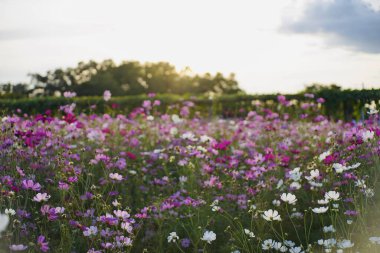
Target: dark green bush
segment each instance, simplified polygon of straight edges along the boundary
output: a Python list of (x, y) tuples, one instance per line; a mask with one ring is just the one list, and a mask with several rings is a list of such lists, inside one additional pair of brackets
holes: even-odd
[[(42, 113), (49, 109), (55, 111), (61, 106), (71, 102), (75, 102), (79, 111), (87, 113), (103, 113), (109, 111), (113, 104), (118, 106), (113, 110), (119, 113), (126, 113), (130, 112), (135, 108), (141, 106), (144, 100), (160, 100), (162, 105), (157, 108), (165, 111), (168, 105), (172, 105), (179, 104), (184, 101), (194, 101), (196, 106), (196, 110), (206, 115), (213, 116), (233, 117), (246, 115), (247, 112), (254, 109), (252, 101), (257, 100), (264, 102), (272, 101), (276, 103), (278, 95), (274, 94), (266, 95), (225, 95), (216, 97), (212, 100), (205, 97), (182, 96), (167, 94), (159, 94), (154, 98), (150, 98), (145, 95), (114, 97), (109, 101), (105, 102), (102, 97), (78, 97), (70, 99), (59, 97), (27, 98), (17, 99), (0, 99), (0, 107), (3, 114), (14, 113), (17, 109), (21, 109), (23, 113), (33, 114)], [(315, 94), (315, 99), (321, 97), (327, 101), (322, 106), (322, 111), (328, 118), (349, 120), (362, 118), (365, 113), (364, 105), (372, 101), (378, 102), (380, 99), (380, 89), (373, 89), (371, 90), (321, 90)], [(288, 100), (295, 99), (299, 101), (310, 101), (310, 98), (306, 98), (303, 93), (297, 94), (285, 95)], [(93, 105), (97, 107), (90, 107)]]

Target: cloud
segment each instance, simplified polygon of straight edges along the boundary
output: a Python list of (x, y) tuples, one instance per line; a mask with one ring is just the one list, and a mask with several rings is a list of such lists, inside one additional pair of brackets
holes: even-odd
[(370, 53), (380, 53), (380, 13), (374, 4), (370, 4), (368, 0), (331, 0), (327, 1), (318, 0), (307, 3), (303, 9), (302, 15), (296, 21), (289, 18), (284, 18), (282, 26), (279, 30), (287, 32), (303, 34), (317, 34), (323, 36), (326, 40), (328, 44), (335, 46), (344, 46), (359, 51)]

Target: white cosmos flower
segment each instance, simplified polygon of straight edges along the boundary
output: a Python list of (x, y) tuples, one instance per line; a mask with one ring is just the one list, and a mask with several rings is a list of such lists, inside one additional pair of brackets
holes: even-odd
[(325, 247), (326, 248), (331, 248), (335, 246), (337, 242), (336, 243), (336, 239), (332, 238), (324, 240), (322, 239), (318, 240), (318, 244)]
[(297, 190), (301, 188), (301, 184), (298, 182), (293, 182), (290, 184), (290, 188), (292, 189), (296, 189)]
[(209, 142), (213, 139), (212, 138), (206, 135), (202, 135), (201, 137), (200, 135), (200, 140), (202, 143)]
[(309, 181), (310, 181), (319, 177), (320, 174), (318, 169), (314, 169), (316, 170), (311, 170), (310, 172), (310, 176), (305, 176), (305, 178)]
[(176, 232), (171, 232), (167, 238), (168, 243), (175, 242), (178, 240), (179, 240), (179, 238)]
[(14, 209), (8, 208), (10, 209), (5, 209), (5, 214), (7, 214), (11, 216), (13, 216), (17, 213), (16, 212)]
[(325, 213), (326, 213), (329, 208), (330, 207), (319, 207), (317, 208), (313, 208), (312, 210), (313, 212), (318, 214)]
[(287, 247), (285, 246), (280, 242), (275, 242), (273, 246), (274, 250), (282, 252), (286, 252), (287, 251)]
[(211, 244), (212, 241), (216, 240), (216, 234), (212, 231), (205, 231), (202, 238), (201, 239), (201, 240), (206, 241), (207, 241), (207, 243)]
[(349, 169), (354, 169), (358, 168), (361, 164), (362, 163), (356, 163), (352, 165), (347, 167)]
[(368, 114), (374, 114), (378, 113), (378, 110), (376, 108), (376, 103), (375, 101), (371, 101), (371, 103), (370, 104), (366, 103), (365, 105), (366, 106), (364, 107), (369, 109)]
[(87, 237), (89, 237), (93, 235), (96, 235), (98, 231), (97, 227), (95, 226), (92, 226), (88, 227), (84, 232), (83, 230), (83, 235)]
[(173, 114), (171, 117), (172, 121), (176, 124), (182, 123), (183, 121), (184, 120), (180, 118), (177, 114)]
[(216, 200), (214, 200), (210, 206), (212, 207), (212, 211), (215, 212), (220, 211), (221, 208), (220, 207), (219, 205), (218, 207), (219, 201), (217, 198)]
[(265, 250), (269, 250), (273, 248), (274, 246), (275, 241), (272, 240), (272, 239), (269, 239), (265, 240), (262, 244), (262, 249)]
[(322, 199), (317, 201), (319, 203), (317, 204), (324, 205), (325, 205), (329, 203), (329, 201), (325, 199)]
[[(7, 227), (9, 223), (9, 216), (6, 214), (1, 214), (0, 212), (0, 233), (6, 230)], [(1, 234), (0, 236), (1, 238)]]
[(341, 173), (345, 171), (358, 168), (361, 164), (362, 163), (357, 163), (353, 165), (349, 166), (345, 166), (341, 164), (337, 163), (334, 163), (333, 165), (333, 169), (334, 168), (336, 173)]
[(331, 201), (336, 201), (340, 199), (340, 193), (335, 191), (330, 191), (326, 193), (325, 194), (325, 199)]
[(263, 215), (262, 216), (265, 220), (270, 221), (281, 221), (281, 218), (278, 212), (278, 211), (270, 209), (266, 211), (265, 211)]
[(333, 169), (334, 168), (336, 173), (341, 173), (346, 170), (347, 170), (347, 167), (343, 165), (338, 163), (334, 163), (333, 165)]
[(356, 185), (357, 187), (365, 189), (367, 187), (364, 180), (359, 179), (359, 181), (358, 179), (355, 183), (355, 187)]
[(294, 247), (295, 245), (296, 244), (292, 241), (290, 240), (286, 240), (285, 239), (284, 244), (289, 247)]
[(325, 226), (323, 227), (323, 231), (324, 233), (328, 233), (331, 232), (332, 233), (336, 232), (336, 229), (332, 226), (334, 225), (329, 225), (331, 226)]
[(376, 109), (370, 108), (368, 112), (367, 113), (371, 115), (373, 114), (377, 114), (379, 111)]
[(110, 178), (117, 181), (121, 181), (123, 178), (123, 176), (117, 173), (110, 173), (109, 176)]
[(293, 247), (289, 249), (289, 252), (292, 253), (304, 253), (304, 252), (301, 247)]
[(380, 244), (380, 237), (370, 237), (369, 239), (371, 243), (376, 244)]
[(294, 169), (289, 172), (289, 176), (291, 180), (292, 179), (294, 181), (299, 181), (301, 179), (302, 173), (301, 171), (300, 173), (300, 168), (298, 167)]
[(202, 152), (205, 153), (207, 152), (207, 149), (201, 146), (197, 146), (196, 148), (197, 150)]
[(354, 246), (354, 242), (353, 244), (350, 240), (345, 239), (337, 243), (337, 246), (342, 249), (350, 248)]
[(23, 251), (28, 248), (28, 246), (21, 244), (16, 245), (18, 244), (13, 244), (9, 246), (9, 249), (12, 251)]
[(189, 132), (187, 132), (183, 134), (182, 133), (181, 138), (187, 140), (196, 141), (198, 140), (193, 133)]
[(120, 205), (120, 204), (116, 198), (112, 203), (112, 205), (116, 207)]
[(50, 198), (50, 194), (49, 196), (47, 193), (37, 193), (35, 197), (34, 196), (33, 201), (37, 202), (41, 202), (46, 201)]
[(285, 202), (286, 203), (288, 203), (294, 205), (297, 201), (297, 199), (295, 195), (291, 193), (283, 193), (281, 196), (281, 200)]
[(172, 129), (171, 127), (169, 131), (171, 135), (175, 135), (178, 134), (178, 129), (176, 127), (172, 127)]
[(254, 238), (255, 236), (253, 232), (248, 229), (244, 229), (244, 233), (251, 238)]
[(367, 142), (372, 139), (374, 138), (374, 132), (370, 130), (368, 130), (362, 133), (362, 135), (363, 141)]

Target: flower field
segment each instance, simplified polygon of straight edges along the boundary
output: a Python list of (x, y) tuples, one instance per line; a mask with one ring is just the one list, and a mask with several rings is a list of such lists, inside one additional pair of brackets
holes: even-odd
[[(111, 105), (111, 93), (105, 92), (104, 99), (110, 105), (106, 114), (85, 114), (75, 110), (75, 104), (69, 104), (38, 115), (27, 115), (20, 111), (2, 117), (0, 153), (0, 252), (166, 252), (288, 252), (292, 253), (311, 252), (380, 252), (380, 205), (378, 198), (380, 130), (377, 111), (374, 105), (369, 105), (367, 119), (362, 122), (332, 122), (317, 112), (324, 100), (307, 93), (310, 102), (289, 101), (283, 96), (278, 96), (278, 104), (270, 109), (264, 104), (256, 104), (255, 109), (241, 118), (209, 118), (197, 112), (192, 102), (184, 101), (161, 111), (156, 108), (161, 104), (153, 96), (127, 115), (116, 114)], [(66, 97), (75, 95), (67, 92)]]

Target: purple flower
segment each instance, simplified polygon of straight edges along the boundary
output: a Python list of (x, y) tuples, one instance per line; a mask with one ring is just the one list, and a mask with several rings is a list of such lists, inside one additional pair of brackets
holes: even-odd
[(40, 250), (44, 252), (48, 252), (49, 248), (48, 245), (49, 243), (44, 240), (46, 239), (45, 236), (41, 235), (40, 235), (37, 240), (37, 245), (39, 246)]
[(185, 238), (181, 240), (181, 246), (184, 248), (188, 248), (189, 247), (191, 243), (190, 239), (186, 238)]
[(38, 183), (34, 183), (33, 180), (24, 180), (23, 179), (22, 184), (23, 189), (32, 189), (34, 191), (40, 191), (41, 189), (41, 185)]

